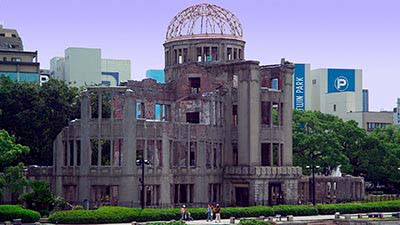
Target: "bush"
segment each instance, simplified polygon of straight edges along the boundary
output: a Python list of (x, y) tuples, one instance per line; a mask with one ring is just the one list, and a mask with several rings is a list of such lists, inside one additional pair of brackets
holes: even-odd
[(400, 211), (400, 200), (395, 200), (397, 201), (384, 201), (380, 202), (362, 203), (352, 203), (334, 204), (330, 204), (322, 205), (320, 204), (315, 207), (318, 209), (319, 214), (334, 214), (335, 212), (339, 212), (343, 214), (359, 213), (376, 212), (391, 212)]
[[(105, 207), (101, 207), (96, 210), (84, 210), (60, 211), (53, 213), (48, 220), (52, 223), (74, 224), (81, 223), (83, 224), (88, 223), (119, 223), (137, 221), (137, 222), (154, 221), (163, 221), (176, 220), (180, 219), (179, 209), (174, 208), (162, 209), (146, 209), (142, 210), (140, 209), (120, 207), (107, 206)], [(243, 217), (271, 216), (275, 214), (272, 207), (260, 206), (248, 207), (226, 208), (221, 208), (221, 218), (228, 218), (233, 216), (238, 218)], [(187, 210), (195, 220), (206, 219), (206, 208), (188, 208)]]
[(25, 209), (21, 206), (17, 205), (1, 205), (0, 208), (0, 221), (11, 221), (14, 219), (22, 219), (22, 222), (29, 223), (37, 222), (40, 218), (40, 214), (38, 212), (31, 210)]
[(24, 201), (27, 206), (27, 208), (38, 211), (40, 212), (42, 216), (46, 216), (50, 213), (48, 212), (53, 209), (55, 198), (51, 192), (49, 183), (47, 181), (39, 180), (31, 180), (33, 181), (29, 181), (29, 186), (32, 190), (32, 192), (25, 193), (21, 194), (20, 199)]
[(238, 207), (222, 208), (221, 211), (221, 217), (224, 218), (228, 218), (233, 217), (237, 218), (246, 217), (250, 217), (267, 216), (271, 216), (275, 215), (275, 214), (272, 208), (267, 206), (253, 206), (251, 207)]
[(272, 225), (273, 223), (266, 221), (251, 219), (241, 219), (239, 223), (241, 225)]
[[(378, 202), (366, 203), (356, 203), (336, 204), (318, 205), (315, 207), (302, 205), (298, 206), (294, 205), (280, 205), (272, 207), (264, 206), (240, 207), (229, 207), (221, 209), (221, 218), (227, 218), (233, 217), (237, 218), (266, 216), (272, 216), (279, 214), (283, 216), (289, 215), (298, 216), (302, 216), (322, 214), (333, 214), (337, 212), (344, 214), (354, 213), (381, 212), (400, 211), (400, 200), (395, 201)], [(48, 220), (52, 223), (74, 224), (115, 223), (123, 223), (135, 221), (139, 222), (152, 221), (160, 221), (179, 220), (180, 216), (179, 209), (174, 208), (160, 209), (143, 209), (106, 206), (95, 210), (81, 210), (61, 211), (53, 213)], [(206, 208), (188, 208), (186, 212), (190, 212), (192, 217), (197, 220), (200, 219), (206, 219)], [(264, 225), (257, 221), (251, 221), (243, 220), (243, 224), (256, 223), (251, 225)], [(178, 222), (176, 223), (154, 223), (161, 224), (182, 225), (183, 223)]]
[(273, 206), (273, 211), (274, 209), (275, 214), (284, 216), (291, 215), (297, 216), (301, 216), (318, 215), (318, 211), (315, 207), (311, 206), (303, 205), (276, 205), (278, 206)]

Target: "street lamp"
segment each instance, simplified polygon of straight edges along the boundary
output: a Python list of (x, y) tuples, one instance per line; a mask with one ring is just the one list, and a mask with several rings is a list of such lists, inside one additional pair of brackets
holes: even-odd
[(145, 165), (149, 165), (150, 163), (150, 161), (142, 159), (138, 159), (137, 161), (136, 159), (136, 164), (137, 166), (141, 166), (142, 171), (141, 178), (141, 187), (142, 185), (141, 194), (141, 208), (144, 209), (144, 188), (145, 190), (144, 181), (144, 173)]
[(315, 174), (315, 169), (319, 169), (321, 167), (314, 164), (315, 158), (315, 157), (319, 155), (320, 153), (319, 151), (315, 151), (311, 153), (312, 159), (311, 163), (312, 162), (311, 166), (306, 166), (307, 169), (310, 169), (311, 167), (312, 173), (312, 204), (315, 205), (316, 205), (316, 191)]

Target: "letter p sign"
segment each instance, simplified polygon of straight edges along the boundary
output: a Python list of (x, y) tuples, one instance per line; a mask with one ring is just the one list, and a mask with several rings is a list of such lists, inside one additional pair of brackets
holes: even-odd
[(340, 76), (335, 79), (334, 85), (336, 89), (337, 90), (341, 92), (346, 91), (349, 85), (348, 79), (347, 78), (343, 76)]

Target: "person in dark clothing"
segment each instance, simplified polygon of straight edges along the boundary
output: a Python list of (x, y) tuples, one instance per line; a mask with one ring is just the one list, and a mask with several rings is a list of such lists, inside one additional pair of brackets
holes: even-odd
[(216, 216), (215, 221), (216, 222), (220, 223), (221, 221), (221, 217), (220, 213), (221, 209), (219, 205), (220, 204), (216, 204), (216, 206), (214, 210)]

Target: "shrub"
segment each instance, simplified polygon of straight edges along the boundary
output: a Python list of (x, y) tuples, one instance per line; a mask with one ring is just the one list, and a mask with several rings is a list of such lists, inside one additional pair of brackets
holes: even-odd
[(239, 223), (241, 225), (272, 225), (273, 223), (266, 221), (251, 219), (241, 219)]
[(22, 219), (22, 222), (28, 223), (32, 223), (37, 221), (40, 219), (40, 215), (38, 212), (31, 210), (25, 209), (21, 206), (17, 205), (1, 205), (0, 208), (0, 221), (11, 221), (14, 219)]
[(32, 192), (24, 193), (20, 196), (21, 200), (23, 200), (26, 204), (28, 209), (36, 210), (38, 211), (44, 216), (49, 214), (49, 210), (52, 210), (52, 206), (54, 205), (54, 201), (55, 199), (50, 189), (50, 185), (47, 181), (39, 180), (31, 180), (33, 181), (29, 181), (29, 186), (32, 190)]
[[(238, 218), (266, 216), (273, 216), (277, 214), (284, 216), (288, 215), (301, 216), (323, 214), (333, 214), (338, 211), (343, 214), (363, 212), (381, 212), (400, 211), (400, 200), (396, 201), (365, 203), (327, 204), (328, 205), (306, 206), (302, 205), (298, 206), (294, 205), (280, 205), (272, 207), (264, 206), (240, 207), (229, 207), (221, 209), (221, 218), (227, 218), (234, 217)], [(143, 209), (108, 206), (104, 206), (96, 210), (81, 210), (61, 211), (53, 213), (48, 220), (52, 223), (74, 224), (115, 223), (122, 223), (135, 221), (139, 222), (152, 221), (160, 221), (179, 220), (180, 216), (179, 209), (174, 208), (160, 209)], [(206, 219), (206, 208), (188, 208), (186, 212), (190, 212), (194, 219)], [(249, 225), (264, 225), (257, 221), (251, 221), (243, 220), (242, 224)], [(183, 225), (178, 221), (177, 223), (154, 223), (158, 224)]]
[(273, 209), (275, 213), (283, 216), (292, 215), (297, 216), (301, 216), (318, 215), (318, 211), (315, 207), (311, 206), (303, 205), (276, 205), (278, 206), (273, 206)]
[(237, 217), (235, 218), (248, 217), (269, 216), (271, 216), (275, 215), (275, 214), (272, 208), (267, 206), (253, 206), (251, 207), (236, 207), (222, 208), (221, 211), (221, 217), (224, 218)]
[(319, 214), (334, 214), (335, 212), (339, 212), (343, 214), (357, 213), (376, 212), (389, 212), (400, 211), (400, 200), (395, 200), (397, 201), (384, 201), (380, 202), (362, 203), (352, 203), (334, 204), (330, 204), (322, 205), (320, 204), (316, 206), (318, 210)]

